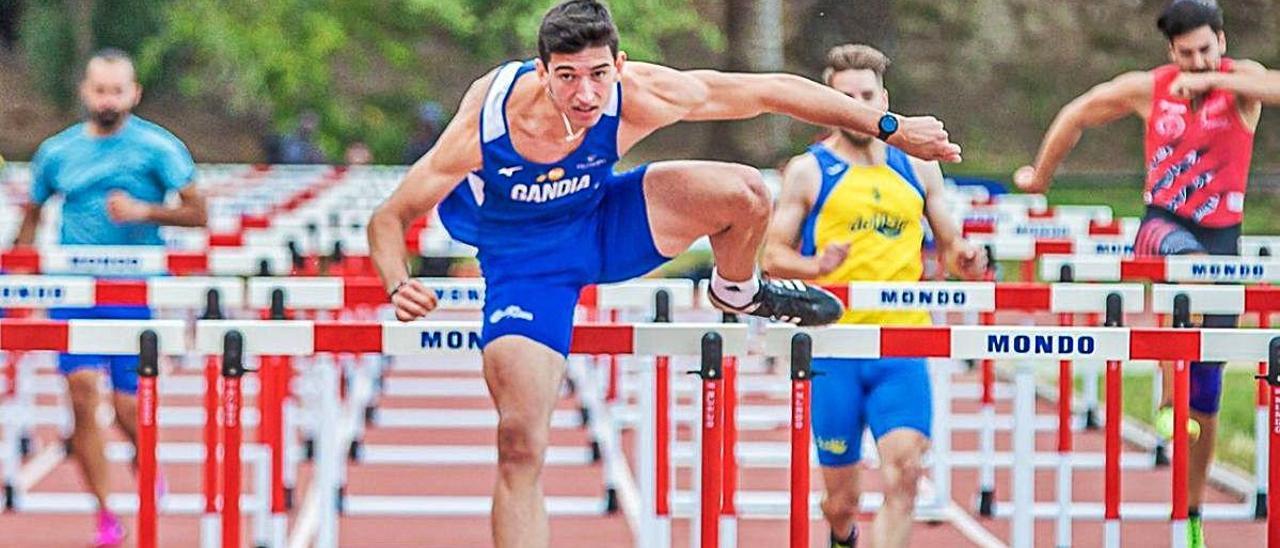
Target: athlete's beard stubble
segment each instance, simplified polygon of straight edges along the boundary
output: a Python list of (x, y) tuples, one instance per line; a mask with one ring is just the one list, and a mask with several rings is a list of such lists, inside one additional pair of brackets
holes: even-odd
[(122, 119), (124, 113), (113, 109), (104, 109), (90, 112), (89, 116), (93, 123), (101, 130), (105, 132), (110, 132), (117, 128)]
[(875, 139), (873, 136), (841, 129), (840, 132), (844, 138), (857, 148), (864, 148), (870, 145)]

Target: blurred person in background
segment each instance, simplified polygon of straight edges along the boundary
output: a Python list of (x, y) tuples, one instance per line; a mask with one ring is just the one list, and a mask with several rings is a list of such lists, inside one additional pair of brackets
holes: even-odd
[(442, 107), (436, 101), (430, 101), (423, 104), (419, 109), (415, 129), (405, 149), (402, 160), (404, 164), (413, 164), (435, 145), (444, 116)]
[[(44, 205), (55, 193), (62, 196), (60, 239), (62, 245), (116, 246), (163, 245), (158, 229), (160, 225), (195, 227), (206, 226), (206, 203), (193, 182), (196, 167), (185, 145), (165, 129), (130, 113), (142, 97), (133, 62), (125, 52), (110, 49), (98, 52), (88, 62), (78, 91), (88, 118), (41, 143), (32, 162), (30, 199), (14, 246), (33, 245)], [(94, 545), (111, 547), (123, 541), (127, 530), (106, 505), (110, 479), (102, 432), (97, 421), (102, 371), (107, 371), (113, 390), (111, 398), (116, 424), (135, 447), (137, 440), (137, 356), (74, 355), (64, 354), (59, 357), (59, 370), (66, 377), (75, 424), (68, 443), (99, 506)], [(101, 306), (88, 308), (50, 309), (51, 319), (150, 319), (149, 308), (130, 306)], [(166, 196), (174, 191), (179, 197), (178, 205), (166, 205)]]
[[(1152, 70), (1131, 72), (1099, 85), (1064, 107), (1047, 131), (1034, 165), (1021, 168), (1014, 175), (1015, 184), (1026, 192), (1044, 192), (1051, 186), (1053, 174), (1082, 136), (1083, 129), (1101, 127), (1135, 114), (1144, 121), (1146, 182), (1143, 198), (1147, 208), (1133, 246), (1138, 256), (1201, 255), (1237, 255), (1255, 133), (1264, 104), (1280, 104), (1280, 72), (1268, 70), (1257, 62), (1226, 57), (1227, 43), (1222, 12), (1213, 0), (1176, 0), (1167, 4), (1156, 25), (1167, 40), (1170, 63)], [(1200, 510), (1217, 432), (1224, 362), (1192, 362), (1191, 369), (1189, 476), (1187, 546), (1198, 548), (1205, 546)], [(1156, 427), (1165, 438), (1173, 436), (1172, 369), (1165, 363), (1162, 403), (1156, 417)], [(1203, 327), (1236, 327), (1238, 316), (1205, 314)]]
[[(938, 249), (951, 274), (978, 280), (986, 270), (986, 256), (962, 238), (943, 194), (943, 174), (937, 162), (919, 160), (867, 134), (836, 128), (825, 138), (791, 161), (784, 170), (783, 184), (764, 243), (763, 268), (771, 276), (811, 280), (826, 286), (858, 281), (917, 282), (924, 274), (923, 248), (925, 219), (934, 228)], [(826, 492), (821, 508), (830, 527), (830, 547), (856, 547), (860, 533), (855, 520), (860, 512), (862, 443), (864, 431), (869, 427), (876, 441), (884, 492), (883, 503), (871, 526), (870, 545), (880, 547), (907, 546), (932, 423), (930, 381), (926, 360), (917, 358), (852, 359), (815, 358), (812, 401), (813, 431)], [(883, 78), (891, 62), (883, 53), (867, 45), (840, 45), (829, 51), (823, 77), (828, 85), (874, 110), (888, 111), (890, 102)], [(847, 311), (839, 323), (881, 325), (931, 325), (928, 311)]]
[(349, 166), (356, 165), (367, 165), (373, 163), (373, 155), (367, 144), (363, 142), (357, 141), (350, 144), (344, 152), (344, 164)]
[(297, 129), (292, 133), (283, 137), (279, 141), (279, 163), (284, 164), (307, 165), (323, 164), (327, 162), (325, 155), (314, 142), (315, 134), (319, 126), (320, 120), (318, 115), (311, 111), (306, 111), (300, 117)]

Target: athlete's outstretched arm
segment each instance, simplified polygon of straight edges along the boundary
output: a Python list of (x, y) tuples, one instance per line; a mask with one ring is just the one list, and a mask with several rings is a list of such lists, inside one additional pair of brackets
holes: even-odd
[(1177, 96), (1190, 99), (1214, 89), (1224, 89), (1244, 97), (1270, 105), (1280, 104), (1280, 71), (1268, 70), (1262, 65), (1253, 61), (1239, 61), (1233, 72), (1181, 73), (1170, 86), (1170, 92)]
[(786, 167), (781, 191), (776, 203), (774, 213), (766, 233), (763, 246), (762, 267), (772, 277), (791, 278), (811, 280), (831, 272), (843, 262), (849, 250), (849, 242), (837, 243), (827, 246), (818, 257), (805, 257), (797, 249), (804, 221), (814, 206), (822, 178), (817, 161), (809, 154), (794, 158)]
[(950, 214), (950, 206), (946, 201), (943, 174), (939, 165), (935, 162), (928, 162), (912, 158), (912, 165), (925, 191), (925, 216), (933, 233), (937, 251), (950, 274), (969, 280), (981, 279), (987, 268), (987, 257), (963, 237), (960, 228)]
[[(628, 102), (623, 115), (634, 105), (639, 105), (651, 131), (679, 121), (704, 121), (748, 119), (767, 113), (781, 114), (816, 125), (841, 128), (873, 135), (878, 134), (878, 123), (884, 112), (865, 106), (837, 91), (800, 76), (778, 73), (732, 73), (709, 70), (681, 71), (658, 65), (631, 61), (623, 72), (625, 97)], [(919, 117), (899, 117), (900, 129), (889, 138), (889, 143), (917, 157), (953, 162), (961, 161), (960, 147), (952, 143), (941, 122), (931, 116)], [(630, 94), (635, 92), (638, 97), (633, 101)]]
[(423, 316), (435, 306), (435, 296), (418, 282), (411, 279), (407, 266), (407, 254), (405, 246), (405, 231), (409, 224), (433, 210), (470, 173), (482, 167), (478, 122), (484, 96), (492, 79), (492, 74), (474, 83), (466, 94), (456, 115), (442, 133), (435, 146), (413, 165), (392, 195), (374, 211), (368, 224), (368, 235), (371, 258), (387, 291), (394, 292), (392, 299), (398, 319), (406, 321)]
[(1023, 191), (1036, 193), (1046, 191), (1051, 184), (1054, 173), (1080, 139), (1084, 129), (1103, 126), (1132, 114), (1145, 115), (1145, 106), (1150, 104), (1154, 84), (1152, 74), (1145, 72), (1133, 72), (1122, 75), (1111, 81), (1099, 85), (1074, 100), (1061, 110), (1046, 133), (1034, 165), (1021, 168), (1014, 174), (1014, 182)]

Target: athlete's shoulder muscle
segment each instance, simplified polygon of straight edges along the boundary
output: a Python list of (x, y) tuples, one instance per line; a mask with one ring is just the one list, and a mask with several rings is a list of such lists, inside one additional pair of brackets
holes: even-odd
[(627, 61), (621, 74), (622, 90), (622, 134), (620, 141), (631, 144), (656, 130), (680, 121), (699, 104), (705, 101), (707, 92), (706, 86), (687, 72), (651, 63)]
[(436, 144), (420, 161), (429, 161), (435, 169), (455, 173), (468, 173), (482, 168), (482, 159), (480, 151), (480, 116), (486, 96), (498, 70), (494, 69), (471, 84), (465, 93), (454, 116), (442, 132)]
[(796, 205), (803, 206), (806, 212), (815, 204), (818, 192), (822, 183), (822, 172), (818, 160), (813, 154), (807, 153), (793, 157), (783, 169), (782, 183), (778, 199), (780, 205), (785, 202)]
[(920, 159), (913, 156), (908, 156), (910, 164), (922, 186), (925, 192), (926, 198), (941, 194), (942, 189), (944, 182), (944, 177), (939, 163), (935, 161), (929, 161)]
[(1136, 71), (1122, 74), (1111, 80), (1097, 85), (1078, 98), (1072, 103), (1077, 109), (1077, 114), (1086, 127), (1096, 127), (1132, 114), (1144, 118), (1148, 117), (1153, 99), (1154, 73), (1147, 71)]

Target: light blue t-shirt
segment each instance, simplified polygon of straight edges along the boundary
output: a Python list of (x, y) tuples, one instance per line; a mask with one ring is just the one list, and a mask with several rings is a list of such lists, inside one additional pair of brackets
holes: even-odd
[(42, 143), (32, 162), (31, 202), (41, 204), (54, 194), (63, 195), (60, 242), (64, 245), (163, 245), (157, 225), (150, 223), (116, 223), (109, 218), (106, 205), (108, 195), (114, 190), (123, 190), (139, 201), (157, 204), (163, 203), (168, 192), (180, 190), (192, 182), (196, 167), (186, 146), (164, 128), (131, 114), (119, 130), (111, 135), (100, 137), (90, 135), (85, 123), (76, 124)]

